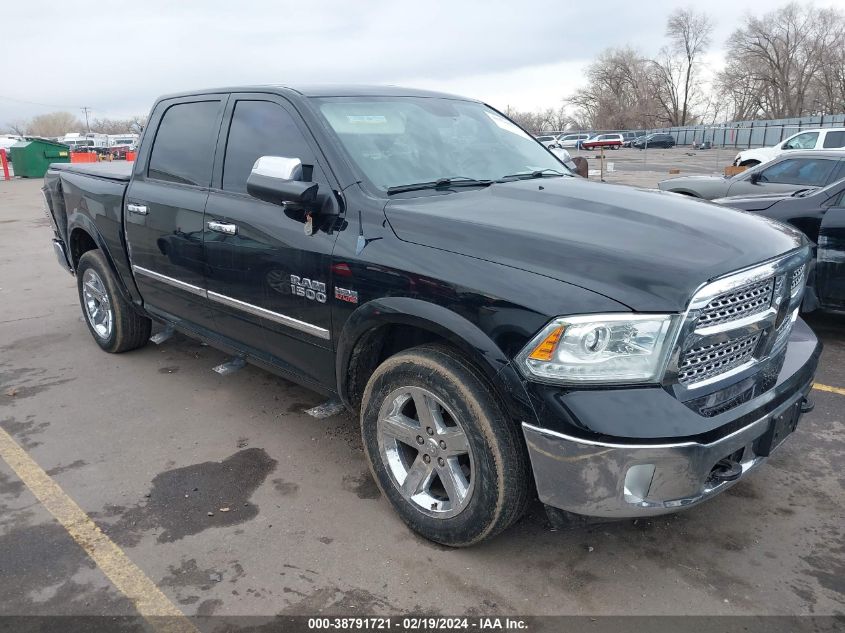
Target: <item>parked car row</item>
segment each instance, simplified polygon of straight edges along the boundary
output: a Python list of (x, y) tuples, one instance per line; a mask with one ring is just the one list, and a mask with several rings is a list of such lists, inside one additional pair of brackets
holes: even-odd
[(654, 133), (646, 134), (635, 132), (605, 132), (601, 133), (577, 133), (554, 135), (546, 135), (536, 136), (537, 140), (550, 149), (560, 148), (565, 149), (573, 148), (590, 150), (603, 147), (614, 149), (621, 147), (635, 147), (639, 149), (654, 148), (672, 148), (676, 143), (674, 137), (667, 133)]
[[(643, 133), (633, 132), (575, 133), (538, 136), (537, 140), (550, 148), (559, 148), (594, 149), (601, 147), (631, 147), (639, 149), (656, 148), (672, 148), (677, 144), (673, 135), (666, 132)], [(752, 167), (769, 161), (789, 150), (828, 150), (845, 149), (845, 128), (821, 128), (800, 131), (772, 146), (749, 149), (738, 152), (732, 164), (738, 166)], [(712, 141), (704, 142), (693, 142), (694, 149), (709, 149), (712, 145)]]
[(706, 176), (686, 176), (661, 181), (657, 186), (664, 191), (709, 200), (721, 205), (754, 213), (788, 224), (802, 231), (812, 241), (815, 256), (810, 265), (803, 309), (808, 311), (820, 308), (838, 310), (845, 309), (845, 150), (811, 150), (807, 151), (790, 151), (732, 177)]

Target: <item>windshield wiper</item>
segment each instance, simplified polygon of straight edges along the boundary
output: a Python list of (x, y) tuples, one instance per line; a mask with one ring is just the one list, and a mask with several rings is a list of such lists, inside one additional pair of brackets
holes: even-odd
[(457, 187), (488, 186), (495, 182), (491, 180), (482, 180), (463, 177), (452, 177), (448, 178), (442, 178), (432, 181), (387, 187), (387, 195), (405, 192), (429, 189), (445, 189)]
[(815, 191), (818, 187), (808, 187), (800, 189), (795, 191), (790, 195), (793, 197), (804, 197)]
[(517, 173), (504, 176), (501, 177), (500, 182), (510, 178), (517, 179), (534, 179), (546, 177), (568, 176), (571, 175), (551, 168), (546, 168), (546, 169)]

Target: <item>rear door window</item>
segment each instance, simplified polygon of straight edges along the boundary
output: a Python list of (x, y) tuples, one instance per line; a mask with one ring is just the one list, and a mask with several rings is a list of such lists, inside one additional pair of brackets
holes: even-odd
[(841, 148), (845, 147), (845, 131), (831, 131), (826, 133), (823, 143), (823, 148)]
[(162, 118), (154, 141), (147, 174), (148, 178), (183, 184), (205, 187), (210, 185), (215, 148), (219, 126), (221, 101), (202, 101), (200, 102), (180, 103), (169, 107)]

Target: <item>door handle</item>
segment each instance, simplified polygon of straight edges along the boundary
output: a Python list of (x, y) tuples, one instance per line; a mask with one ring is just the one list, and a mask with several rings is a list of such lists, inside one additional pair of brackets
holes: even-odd
[(132, 203), (128, 203), (126, 206), (128, 212), (141, 215), (148, 215), (148, 208), (144, 205), (140, 205)]
[(209, 221), (207, 224), (208, 228), (213, 231), (229, 235), (236, 235), (238, 231), (237, 225), (233, 224), (224, 223), (216, 221)]

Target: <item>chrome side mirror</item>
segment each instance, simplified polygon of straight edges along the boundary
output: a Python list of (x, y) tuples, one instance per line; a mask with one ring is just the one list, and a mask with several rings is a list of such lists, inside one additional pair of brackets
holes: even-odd
[(314, 206), (317, 202), (318, 183), (300, 181), (303, 176), (303, 168), (301, 159), (275, 156), (262, 156), (255, 162), (252, 170), (247, 179), (247, 192), (252, 196), (260, 200), (276, 204), (296, 204), (304, 206)]
[(303, 169), (301, 159), (295, 158), (276, 156), (263, 156), (258, 158), (255, 162), (251, 172), (253, 174), (284, 180), (298, 180), (302, 178)]

